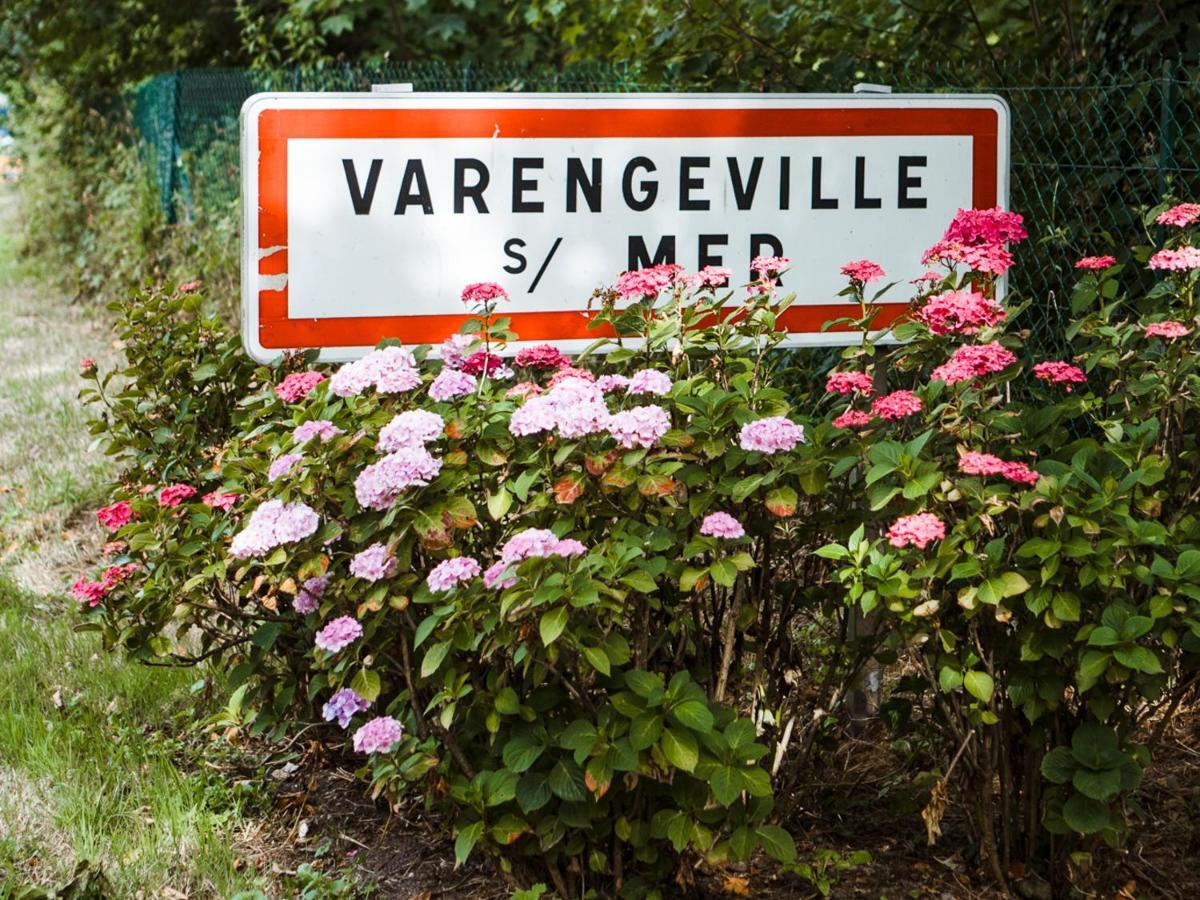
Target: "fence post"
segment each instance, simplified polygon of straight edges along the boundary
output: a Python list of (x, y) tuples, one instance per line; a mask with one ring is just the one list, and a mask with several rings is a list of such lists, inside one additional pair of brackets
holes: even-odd
[(1158, 184), (1159, 202), (1165, 198), (1168, 188), (1168, 171), (1173, 170), (1175, 165), (1174, 150), (1174, 91), (1175, 79), (1173, 60), (1165, 59), (1162, 66), (1162, 76), (1160, 88), (1161, 102), (1159, 134)]
[(170, 226), (176, 224), (175, 198), (176, 186), (176, 168), (179, 162), (177, 158), (180, 96), (180, 73), (174, 70), (169, 77), (170, 102), (166, 139), (159, 151), (166, 154), (167, 170), (165, 181), (159, 185), (164, 192), (162, 200), (166, 221)]

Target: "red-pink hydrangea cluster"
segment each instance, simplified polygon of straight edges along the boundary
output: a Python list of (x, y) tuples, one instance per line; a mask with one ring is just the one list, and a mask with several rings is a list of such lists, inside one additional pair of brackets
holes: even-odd
[(1016, 483), (1031, 485), (1037, 484), (1039, 474), (1025, 463), (1017, 461), (1005, 461), (991, 454), (971, 451), (961, 455), (959, 461), (959, 469), (966, 474), (987, 476), (998, 475)]
[(1186, 227), (1200, 220), (1200, 204), (1194, 203), (1182, 203), (1168, 209), (1158, 215), (1155, 220), (1157, 224), (1181, 227)]
[(1006, 245), (1024, 240), (1028, 236), (1021, 215), (997, 208), (985, 209), (960, 209), (939, 241), (927, 250), (922, 258), (922, 264), (941, 262), (951, 264), (962, 264), (972, 271), (1000, 275), (1004, 274), (1013, 264), (1013, 257)]
[(791, 265), (791, 258), (780, 256), (769, 256), (761, 255), (753, 258), (750, 265), (752, 272), (764, 279), (774, 279)]
[(726, 285), (728, 281), (732, 276), (732, 270), (726, 267), (714, 266), (705, 266), (693, 274), (688, 276), (684, 279), (691, 290), (700, 290), (706, 288), (718, 288)]
[(1065, 389), (1069, 394), (1073, 389), (1072, 385), (1078, 383), (1086, 383), (1087, 378), (1083, 370), (1072, 364), (1059, 361), (1047, 361), (1036, 364), (1031, 371), (1035, 377), (1046, 382), (1065, 385)]
[(885, 277), (885, 271), (878, 263), (865, 259), (850, 261), (841, 267), (841, 273), (860, 285), (866, 285)]
[(80, 579), (75, 582), (72, 587), (72, 595), (82, 605), (93, 607), (97, 606), (114, 587), (129, 578), (140, 567), (136, 562), (127, 564), (110, 566), (104, 570), (99, 580), (91, 581)]
[(948, 385), (976, 379), (999, 372), (1016, 362), (1016, 357), (997, 341), (986, 344), (974, 344), (962, 345), (956, 349), (949, 360), (933, 370), (931, 377), (935, 380), (944, 380)]
[(1169, 320), (1146, 325), (1144, 329), (1144, 334), (1148, 337), (1157, 337), (1167, 339), (1174, 339), (1185, 336), (1192, 330), (1182, 323)]
[(207, 506), (211, 508), (227, 511), (234, 506), (239, 496), (238, 492), (223, 492), (215, 490), (202, 496), (201, 501)]
[(870, 414), (863, 411), (852, 409), (848, 409), (832, 421), (833, 426), (839, 428), (858, 428), (866, 426), (873, 420)]
[(497, 376), (500, 370), (505, 368), (502, 358), (495, 354), (480, 350), (467, 357), (463, 362), (460, 368), (462, 372), (475, 376), (488, 375)]
[(89, 357), (86, 357), (80, 360), (79, 366), (80, 376), (89, 376), (95, 372), (97, 368), (97, 364), (95, 360)]
[(1115, 265), (1117, 262), (1116, 258), (1110, 255), (1104, 255), (1100, 256), (1090, 256), (1082, 258), (1074, 264), (1077, 269), (1090, 270), (1103, 270)]
[(889, 544), (900, 549), (907, 546), (915, 546), (919, 549), (924, 549), (933, 541), (943, 539), (946, 533), (944, 523), (933, 513), (919, 513), (898, 518), (889, 528), (888, 533)]
[(100, 524), (109, 531), (116, 531), (134, 519), (135, 515), (130, 501), (122, 500), (97, 510), (96, 517)]
[(898, 390), (874, 399), (872, 403), (871, 410), (874, 415), (886, 420), (895, 421), (920, 412), (923, 408), (922, 400), (912, 392), (907, 390)]
[(570, 365), (570, 358), (551, 345), (543, 344), (529, 347), (525, 347), (518, 351), (515, 358), (515, 366), (522, 368), (528, 368), (536, 370), (558, 370)]
[(170, 508), (176, 508), (184, 501), (189, 499), (197, 493), (196, 489), (191, 485), (178, 483), (166, 486), (159, 492), (158, 499), (160, 506)]
[(325, 380), (325, 375), (315, 371), (290, 373), (278, 384), (274, 387), (274, 391), (278, 398), (286, 403), (295, 403), (304, 399), (319, 384)]
[(778, 416), (759, 419), (743, 425), (739, 433), (739, 445), (743, 450), (760, 452), (769, 455), (792, 450), (797, 444), (804, 441), (804, 428), (785, 417)]
[(1189, 246), (1185, 246), (1178, 249), (1164, 249), (1157, 252), (1149, 258), (1148, 265), (1150, 269), (1174, 271), (1189, 270), (1200, 268), (1200, 249)]
[(1005, 312), (998, 302), (980, 292), (968, 289), (947, 292), (930, 296), (916, 315), (917, 319), (927, 325), (934, 334), (942, 335), (955, 334), (976, 334), (981, 328), (994, 326), (1005, 318)]
[(683, 271), (681, 266), (671, 263), (652, 266), (644, 269), (624, 272), (618, 279), (615, 286), (618, 295), (622, 300), (631, 301), (657, 297), (664, 290), (672, 286)]
[(832, 393), (844, 396), (856, 393), (868, 394), (873, 391), (873, 380), (871, 376), (863, 372), (832, 371), (828, 374), (825, 389), (825, 393)]
[(467, 305), (478, 304), (489, 306), (501, 301), (507, 301), (509, 297), (506, 291), (499, 284), (492, 282), (479, 282), (469, 284), (464, 287), (461, 296), (462, 302)]

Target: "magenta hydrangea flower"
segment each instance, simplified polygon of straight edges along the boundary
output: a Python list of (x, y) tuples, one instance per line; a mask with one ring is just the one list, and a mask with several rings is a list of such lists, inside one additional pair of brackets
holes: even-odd
[(744, 528), (740, 522), (730, 515), (724, 512), (714, 512), (706, 516), (703, 520), (700, 527), (700, 534), (712, 537), (726, 539), (735, 539), (743, 537), (745, 533)]
[(268, 481), (273, 482), (291, 473), (293, 469), (303, 458), (301, 454), (295, 453), (291, 453), (282, 455), (274, 460), (271, 464), (268, 470)]
[(429, 392), (430, 398), (436, 401), (447, 401), (459, 396), (468, 395), (474, 393), (478, 385), (477, 378), (461, 370), (443, 369), (430, 385)]
[(1031, 371), (1036, 378), (1051, 383), (1065, 385), (1065, 389), (1069, 394), (1073, 389), (1071, 385), (1075, 383), (1086, 383), (1087, 378), (1082, 369), (1069, 363), (1057, 361), (1047, 361), (1036, 364)]
[(1002, 275), (1013, 265), (1013, 257), (1005, 245), (1021, 241), (1028, 237), (1021, 215), (996, 208), (986, 209), (960, 209), (939, 241), (927, 250), (922, 258), (922, 264), (937, 262), (966, 265), (972, 271)]
[(871, 423), (872, 417), (868, 413), (861, 411), (852, 409), (848, 409), (832, 421), (833, 426), (839, 428), (856, 428), (865, 426)]
[(365, 468), (355, 480), (355, 496), (361, 507), (381, 511), (391, 506), (403, 491), (414, 486), (425, 486), (439, 474), (443, 461), (434, 457), (422, 446), (404, 446)]
[(316, 576), (305, 580), (293, 599), (293, 606), (295, 611), (303, 615), (311, 614), (317, 610), (320, 601), (323, 597), (329, 582), (328, 576)]
[(448, 592), (460, 584), (467, 582), (479, 576), (481, 572), (481, 566), (476, 560), (470, 557), (461, 556), (442, 561), (430, 572), (427, 578), (427, 585), (432, 592)]
[(618, 279), (615, 286), (619, 297), (626, 301), (655, 297), (673, 284), (682, 271), (682, 267), (675, 264), (662, 264), (640, 270), (624, 272)]
[(230, 550), (231, 556), (241, 559), (262, 556), (275, 547), (300, 540), (313, 534), (319, 525), (319, 518), (314, 510), (300, 502), (286, 504), (278, 500), (271, 500), (260, 505), (251, 515), (245, 527), (232, 540)]
[(376, 542), (355, 555), (351, 561), (349, 568), (351, 574), (370, 582), (375, 582), (388, 577), (394, 573), (398, 565), (397, 560), (392, 556), (389, 548), (381, 542)]
[(805, 439), (803, 427), (784, 417), (777, 416), (759, 419), (741, 426), (739, 437), (739, 445), (744, 450), (761, 452), (767, 455), (772, 455), (778, 452), (791, 450)]
[(350, 688), (343, 688), (332, 695), (322, 708), (322, 716), (325, 721), (337, 721), (340, 727), (344, 730), (348, 727), (353, 716), (358, 713), (365, 711), (371, 706), (371, 702), (363, 698)]
[(840, 272), (851, 279), (851, 281), (864, 285), (869, 284), (884, 277), (886, 273), (882, 267), (873, 261), (863, 259), (849, 262), (842, 266)]
[(548, 343), (529, 347), (525, 347), (518, 351), (514, 361), (516, 366), (520, 368), (530, 368), (536, 370), (557, 370), (570, 365), (570, 358)]
[(485, 375), (505, 368), (501, 357), (493, 353), (489, 353), (480, 349), (465, 359), (459, 370), (468, 374), (476, 376)]
[(873, 390), (873, 380), (871, 376), (863, 372), (845, 372), (836, 371), (828, 373), (825, 393), (835, 393), (843, 396), (858, 393), (870, 394)]
[(408, 447), (422, 447), (440, 437), (444, 428), (444, 419), (436, 413), (421, 409), (414, 409), (399, 414), (379, 432), (378, 447), (381, 451), (389, 453)]
[(510, 565), (502, 560), (495, 563), (486, 570), (483, 575), (483, 580), (486, 588), (490, 589), (506, 589), (518, 583), (516, 577), (511, 575), (507, 578), (502, 577)]
[(278, 398), (286, 403), (296, 403), (303, 399), (319, 384), (325, 380), (325, 375), (315, 371), (308, 371), (289, 374), (273, 388)]
[(1194, 203), (1182, 203), (1160, 213), (1156, 218), (1156, 223), (1162, 225), (1169, 225), (1179, 227), (1186, 227), (1200, 220), (1200, 204)]
[(931, 542), (945, 538), (945, 524), (932, 512), (899, 517), (890, 527), (888, 531), (889, 543), (893, 546), (899, 548), (911, 545), (924, 550)]
[(80, 578), (75, 581), (71, 590), (73, 598), (83, 606), (94, 607), (98, 605), (108, 593), (108, 589), (102, 581), (90, 581)]
[(403, 727), (397, 720), (390, 716), (382, 716), (371, 720), (362, 726), (353, 736), (353, 747), (356, 752), (367, 754), (390, 752), (401, 741), (403, 734)]
[(969, 344), (958, 347), (947, 362), (935, 368), (931, 374), (932, 379), (945, 381), (948, 385), (979, 378), (999, 372), (1016, 362), (1016, 357), (997, 341), (986, 344)]
[(664, 373), (651, 369), (644, 369), (635, 373), (629, 380), (626, 391), (630, 394), (648, 394), (662, 396), (670, 392), (673, 383), (670, 377)]
[(919, 412), (923, 409), (923, 404), (920, 398), (910, 391), (904, 390), (898, 390), (875, 399), (872, 403), (871, 411), (876, 416), (889, 421), (896, 421)]
[(351, 616), (342, 616), (329, 621), (315, 636), (314, 643), (318, 648), (330, 653), (335, 653), (348, 646), (360, 638), (363, 632), (361, 624)]
[(160, 506), (170, 508), (176, 508), (184, 501), (193, 497), (197, 492), (193, 486), (185, 484), (172, 484), (163, 488), (160, 492), (158, 498)]
[(980, 475), (999, 475), (1013, 482), (1030, 485), (1037, 484), (1039, 474), (1023, 462), (1011, 462), (1003, 460), (991, 454), (975, 452), (966, 452), (959, 457), (959, 470), (967, 474)]
[(1116, 265), (1117, 259), (1110, 255), (1105, 255), (1101, 256), (1090, 256), (1082, 258), (1074, 264), (1077, 269), (1090, 270), (1102, 270), (1110, 267)]
[(1145, 326), (1144, 333), (1147, 337), (1157, 337), (1165, 339), (1174, 339), (1186, 336), (1192, 330), (1182, 323), (1173, 321), (1161, 321), (1163, 322), (1152, 323)]
[(916, 318), (928, 326), (933, 333), (938, 335), (959, 334), (976, 334), (981, 328), (993, 326), (1005, 318), (1005, 311), (996, 301), (975, 290), (948, 291), (929, 297), (922, 308), (916, 313)]
[(345, 432), (328, 420), (312, 420), (299, 425), (293, 430), (292, 435), (293, 442), (298, 446), (306, 443), (314, 438), (319, 438), (322, 443), (326, 443), (335, 437)]
[(96, 513), (97, 519), (102, 526), (110, 531), (117, 531), (135, 518), (131, 503), (126, 500), (122, 500), (100, 509)]
[(509, 300), (509, 295), (499, 284), (492, 282), (479, 282), (465, 285), (461, 297), (463, 303), (468, 305), (473, 304), (491, 305), (498, 302)]
[(1170, 249), (1160, 250), (1149, 258), (1148, 265), (1150, 269), (1159, 270), (1172, 270), (1176, 271), (1200, 268), (1200, 249), (1186, 245), (1176, 250)]
[(655, 405), (641, 407), (637, 407), (610, 415), (608, 422), (608, 431), (618, 444), (627, 449), (636, 447), (647, 448), (654, 447), (671, 428), (670, 416), (662, 407)]

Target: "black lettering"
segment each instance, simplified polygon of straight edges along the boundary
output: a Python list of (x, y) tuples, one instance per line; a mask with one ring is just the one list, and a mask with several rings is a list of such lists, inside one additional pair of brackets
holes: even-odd
[(382, 159), (376, 159), (372, 160), (367, 178), (365, 189), (360, 189), (354, 162), (350, 159), (343, 159), (343, 166), (353, 208), (356, 215), (366, 215), (370, 212), (382, 165)]
[(537, 170), (543, 168), (545, 162), (540, 158), (518, 158), (513, 159), (513, 192), (512, 209), (513, 213), (541, 212), (545, 209), (543, 201), (524, 200), (524, 192), (538, 189), (536, 179), (528, 179), (524, 177), (525, 170)]
[(521, 274), (527, 267), (527, 260), (525, 256), (518, 252), (515, 248), (523, 248), (527, 245), (524, 240), (517, 238), (512, 238), (505, 242), (504, 247), (504, 254), (515, 262), (511, 264), (507, 264), (502, 267), (505, 271), (511, 274)]
[[(763, 255), (772, 256), (783, 256), (783, 245), (777, 237), (768, 233), (757, 233), (750, 236), (750, 259)], [(759, 277), (757, 273), (750, 272), (749, 280), (755, 280)], [(782, 276), (777, 276), (775, 281), (776, 285), (783, 285)], [(763, 251), (765, 247), (767, 252)]]
[(739, 210), (749, 210), (752, 206), (763, 162), (763, 157), (754, 157), (751, 164), (748, 178), (743, 182), (737, 157), (728, 157), (727, 161), (735, 202)]
[(395, 214), (404, 214), (408, 206), (416, 204), (420, 205), (425, 215), (433, 214), (433, 206), (422, 161), (418, 159), (407, 161), (395, 210)]
[(675, 263), (675, 236), (665, 236), (661, 238), (652, 259), (649, 253), (644, 238), (640, 236), (630, 236), (628, 240), (628, 270), (633, 271), (665, 263)]
[(693, 190), (703, 189), (704, 181), (702, 177), (692, 177), (692, 168), (707, 168), (710, 164), (710, 157), (681, 157), (679, 186), (680, 202), (679, 207), (681, 211), (709, 210), (710, 206), (710, 201), (702, 199), (693, 199), (691, 195)]
[(922, 187), (922, 177), (910, 175), (909, 168), (927, 167), (927, 156), (905, 156), (901, 155), (899, 159), (898, 184), (898, 207), (902, 209), (927, 208), (927, 199), (922, 197), (910, 197), (909, 189)]
[[(645, 157), (641, 156), (631, 159), (625, 168), (622, 183), (622, 190), (625, 203), (633, 211), (647, 211), (657, 199), (658, 185), (656, 181), (643, 180), (638, 186), (643, 195), (640, 199), (635, 197), (633, 191), (633, 179), (637, 169), (643, 169), (648, 173), (656, 171), (656, 167), (652, 161)], [(636, 267), (630, 266), (631, 271)]]
[[(459, 214), (464, 212), (466, 198), (470, 198), (474, 203), (476, 211), (480, 213), (488, 213), (489, 211), (482, 195), (490, 181), (490, 175), (487, 167), (480, 159), (464, 158), (455, 160), (454, 171), (454, 213)], [(468, 170), (475, 172), (477, 176), (474, 184), (467, 186), (465, 177)]]
[(707, 266), (721, 266), (724, 258), (719, 254), (710, 253), (710, 249), (717, 247), (725, 247), (728, 243), (728, 234), (701, 234), (698, 238), (698, 269)]
[(822, 196), (821, 189), (823, 158), (818, 156), (813, 158), (812, 167), (812, 182), (811, 209), (837, 209), (839, 202), (836, 198), (826, 198)]
[(577, 158), (568, 158), (566, 174), (566, 211), (572, 213), (577, 211), (579, 194), (582, 193), (590, 212), (601, 212), (601, 163), (601, 159), (595, 157), (591, 161), (591, 175), (589, 179), (585, 172), (582, 161)]
[(779, 206), (780, 210), (788, 210), (790, 207), (790, 157), (782, 157), (780, 161), (780, 175)]
[(879, 198), (872, 198), (865, 196), (866, 157), (858, 156), (855, 162), (855, 201), (854, 208), (859, 209), (874, 209), (881, 208), (883, 201)]

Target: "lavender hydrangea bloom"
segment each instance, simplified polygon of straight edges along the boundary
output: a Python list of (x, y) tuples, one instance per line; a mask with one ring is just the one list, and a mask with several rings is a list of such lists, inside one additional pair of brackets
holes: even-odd
[(446, 401), (458, 396), (468, 395), (475, 392), (478, 382), (476, 377), (465, 372), (453, 369), (443, 369), (430, 385), (429, 392), (430, 398), (436, 401)]
[(458, 585), (479, 576), (481, 571), (481, 566), (476, 560), (470, 557), (457, 557), (440, 562), (430, 573), (427, 578), (427, 584), (432, 592), (448, 592)]
[(318, 576), (305, 580), (293, 600), (294, 610), (303, 615), (307, 615), (316, 611), (328, 585), (329, 580), (327, 576)]
[(412, 390), (421, 384), (421, 378), (412, 351), (398, 347), (387, 347), (376, 350), (359, 360), (343, 365), (330, 379), (330, 389), (336, 396), (343, 397), (360, 394), (368, 387), (375, 387), (379, 393), (399, 393)]
[(318, 648), (331, 653), (337, 652), (354, 642), (362, 635), (363, 631), (361, 624), (351, 616), (343, 616), (334, 619), (327, 623), (315, 636), (315, 644)]
[(609, 419), (608, 430), (616, 442), (626, 449), (637, 447), (647, 448), (654, 447), (663, 436), (670, 430), (671, 424), (670, 416), (661, 406), (649, 405), (615, 413)]
[(804, 441), (804, 428), (784, 417), (768, 417), (751, 422), (743, 426), (739, 435), (739, 443), (742, 449), (761, 452), (767, 455), (782, 451), (790, 451), (799, 443)]
[(376, 542), (357, 554), (352, 560), (349, 567), (351, 574), (368, 581), (374, 582), (390, 576), (395, 570), (398, 564), (396, 559), (391, 556), (389, 548), (385, 544)]
[(311, 535), (317, 530), (319, 519), (315, 511), (302, 502), (286, 504), (278, 500), (264, 502), (255, 510), (243, 530), (233, 537), (229, 553), (234, 557), (240, 559), (262, 556), (275, 547), (282, 544), (295, 542)]
[(741, 538), (745, 535), (744, 527), (735, 518), (724, 512), (715, 512), (706, 516), (700, 525), (700, 534), (708, 536), (729, 539)]
[(403, 727), (397, 720), (389, 716), (384, 716), (373, 719), (365, 724), (353, 735), (353, 747), (356, 752), (368, 754), (379, 752), (390, 752), (402, 739)]
[(426, 410), (414, 409), (399, 414), (379, 432), (378, 448), (385, 453), (395, 452), (405, 447), (418, 447), (435, 440), (441, 435), (445, 424), (443, 418), (437, 414)]
[(441, 470), (442, 462), (428, 453), (423, 446), (405, 446), (366, 467), (355, 480), (355, 493), (359, 504), (364, 508), (382, 510), (390, 506), (402, 491), (410, 487), (427, 485)]
[(367, 710), (372, 704), (351, 689), (345, 688), (338, 691), (323, 705), (322, 714), (325, 721), (331, 721), (336, 720), (343, 730), (347, 729), (354, 714)]
[(274, 460), (271, 464), (268, 471), (268, 481), (273, 482), (289, 474), (292, 470), (303, 458), (301, 454), (293, 453), (282, 455)]
[(559, 543), (559, 539), (550, 531), (546, 529), (527, 529), (511, 537), (501, 549), (501, 560), (509, 565), (529, 558), (549, 556), (553, 554)]
[(525, 436), (556, 429), (563, 438), (574, 439), (605, 430), (610, 416), (601, 390), (597, 384), (581, 378), (570, 377), (558, 382), (545, 394), (530, 398), (511, 416), (509, 429), (514, 435)]
[(477, 340), (470, 335), (455, 333), (446, 338), (440, 346), (440, 355), (445, 367), (452, 369), (460, 369), (465, 361), (465, 351)]
[(626, 376), (618, 374), (601, 375), (597, 380), (596, 385), (602, 392), (607, 393), (619, 390), (626, 390), (630, 384), (630, 378)]
[(553, 555), (566, 558), (582, 555), (587, 553), (587, 548), (583, 543), (575, 539), (560, 539), (552, 551)]
[(294, 429), (292, 434), (293, 442), (298, 446), (307, 442), (315, 437), (319, 437), (322, 443), (326, 443), (336, 436), (345, 432), (328, 420), (315, 420), (300, 424)]
[(502, 560), (495, 563), (486, 570), (483, 575), (483, 580), (486, 588), (491, 589), (505, 589), (516, 584), (517, 580), (513, 575), (503, 579), (504, 572), (508, 569), (508, 564)]
[(627, 388), (628, 394), (642, 394), (665, 395), (671, 390), (673, 380), (667, 375), (659, 371), (650, 369), (645, 369), (637, 372), (630, 378)]

